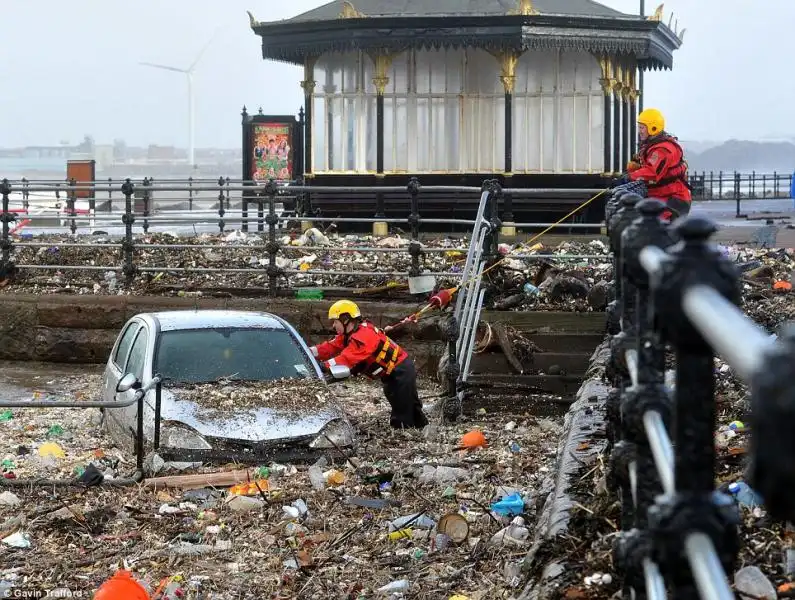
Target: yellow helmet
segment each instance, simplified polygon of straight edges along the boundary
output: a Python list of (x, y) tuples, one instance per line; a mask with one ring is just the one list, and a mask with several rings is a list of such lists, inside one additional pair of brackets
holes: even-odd
[(638, 116), (637, 122), (646, 126), (649, 135), (653, 136), (662, 132), (665, 128), (665, 120), (663, 115), (659, 110), (652, 108), (642, 111)]
[(328, 317), (331, 320), (339, 319), (342, 314), (347, 314), (352, 318), (357, 318), (361, 316), (360, 310), (356, 304), (349, 300), (340, 300), (336, 302), (329, 308)]

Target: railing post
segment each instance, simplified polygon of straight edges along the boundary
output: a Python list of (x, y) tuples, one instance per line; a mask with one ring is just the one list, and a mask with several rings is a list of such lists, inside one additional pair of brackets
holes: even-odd
[(459, 323), (454, 313), (450, 312), (444, 330), (444, 335), (447, 341), (447, 362), (444, 375), (446, 384), (445, 395), (450, 405), (446, 414), (451, 417), (457, 417), (457, 403), (458, 383), (460, 372), (457, 355), (457, 342), (460, 335), (460, 330)]
[(29, 187), (30, 185), (28, 180), (24, 176), (21, 181), (23, 189), (22, 188), (23, 207), (26, 211), (29, 207), (29, 194), (30, 196)]
[(741, 174), (738, 172), (734, 172), (734, 190), (736, 205), (736, 218), (741, 218)]
[(484, 182), (484, 186), (489, 192), (486, 215), (489, 221), (490, 229), (484, 241), (484, 258), (487, 263), (493, 262), (498, 255), (499, 233), (501, 226), (501, 222), (498, 216), (498, 208), (499, 202), (502, 197), (502, 187), (498, 180), (494, 179), (489, 181)]
[[(609, 372), (620, 395), (612, 394), (612, 400), (621, 402), (625, 390), (632, 385), (625, 357), (626, 351), (634, 347), (636, 303), (636, 289), (624, 274), (624, 257), (621, 245), (622, 234), (638, 216), (636, 204), (643, 199), (634, 192), (622, 195), (622, 207), (612, 216), (610, 228), (610, 245), (616, 259), (617, 270), (616, 275), (617, 288), (616, 293), (620, 313), (621, 331), (610, 340), (611, 356)], [(617, 421), (612, 424), (619, 440), (615, 445), (610, 458), (610, 482), (613, 489), (620, 490), (622, 499), (622, 530), (631, 528), (635, 518), (634, 504), (627, 475), (630, 463), (634, 460), (635, 451), (633, 445), (626, 440), (620, 411), (614, 406), (609, 408), (611, 417)]]
[(790, 324), (783, 327), (778, 336), (778, 341), (765, 355), (762, 369), (753, 375), (751, 382), (751, 464), (748, 470), (750, 485), (763, 497), (765, 507), (773, 518), (782, 521), (795, 522), (795, 498), (787, 482), (793, 481), (795, 465), (795, 438), (792, 434), (792, 424), (795, 420), (795, 386), (791, 385), (795, 378), (795, 325)]
[[(264, 223), (265, 225), (264, 216), (264, 202), (260, 193), (257, 198), (257, 231), (260, 232), (264, 231)], [(267, 189), (263, 193), (268, 194)], [(273, 181), (272, 179), (268, 182)]]
[(219, 190), (218, 201), (219, 205), (218, 210), (219, 219), (218, 224), (220, 233), (224, 232), (225, 223), (223, 218), (225, 213), (224, 205), (225, 195), (224, 189), (225, 181), (223, 177), (219, 177), (218, 184), (220, 189)]
[(70, 219), (69, 223), (70, 231), (73, 236), (76, 232), (76, 213), (75, 211), (76, 191), (73, 187), (77, 185), (75, 178), (71, 178), (68, 183), (70, 188), (67, 192), (66, 204), (67, 206), (67, 213)]
[[(267, 249), (269, 261), (267, 270), (269, 281), (269, 294), (274, 298), (277, 293), (278, 277), (282, 271), (276, 265), (276, 256), (279, 251), (280, 246), (276, 239), (276, 226), (279, 221), (275, 208), (276, 200), (275, 200), (278, 187), (276, 183), (273, 179), (269, 179), (265, 186), (264, 190), (268, 198), (268, 214), (265, 220), (268, 225), (268, 236)], [(260, 201), (260, 212), (262, 205)]]
[(108, 181), (108, 188), (109, 186), (108, 195), (108, 213), (111, 213), (113, 209), (112, 202), (113, 204), (113, 195), (112, 186), (113, 180), (109, 176)]
[(144, 233), (148, 233), (149, 227), (148, 217), (150, 216), (151, 189), (152, 183), (150, 178), (144, 177), (142, 184), (144, 189), (142, 198), (143, 208), (143, 229)]
[(410, 227), (412, 240), (409, 245), (408, 250), (411, 257), (411, 265), (409, 272), (409, 277), (416, 277), (420, 274), (419, 258), (422, 252), (419, 240), (419, 228), (420, 224), (419, 203), (418, 197), (421, 189), (420, 181), (415, 177), (412, 177), (409, 182), (407, 188), (410, 195), (411, 203), (410, 201), (411, 211), (408, 220)]
[[(248, 232), (248, 215), (249, 195), (250, 193), (243, 189), (241, 197), (241, 232)], [(255, 185), (257, 184), (244, 181), (243, 184), (244, 186), (249, 185)]]
[[(616, 291), (618, 287), (617, 273), (618, 269), (617, 264), (616, 254), (613, 252), (612, 265), (612, 287), (614, 291), (614, 297), (608, 304), (606, 308), (606, 333), (611, 336), (616, 335), (620, 332), (620, 314)], [(609, 237), (610, 233), (610, 224), (612, 219), (615, 214), (622, 206), (621, 200), (623, 195), (627, 193), (623, 188), (617, 188), (612, 193), (605, 206), (605, 232)]]
[(189, 211), (193, 211), (193, 177), (189, 175), (188, 182), (188, 192), (189, 196), (188, 200), (189, 204)]
[(13, 274), (14, 270), (14, 266), (11, 261), (12, 242), (9, 232), (10, 231), (9, 224), (15, 220), (17, 215), (10, 213), (10, 195), (12, 188), (8, 180), (5, 177), (0, 184), (0, 193), (2, 196), (2, 214), (0, 214), (0, 221), (2, 221), (2, 236), (0, 239), (0, 249), (2, 260), (0, 263), (0, 281)]
[[(634, 343), (637, 360), (636, 385), (624, 389), (620, 399), (621, 444), (628, 444), (628, 453), (631, 457), (626, 466), (634, 472), (635, 486), (633, 501), (635, 505), (634, 520), (631, 530), (620, 535), (614, 546), (616, 561), (624, 577), (625, 590), (634, 589), (636, 598), (645, 598), (644, 560), (651, 558), (652, 538), (648, 531), (648, 512), (658, 494), (662, 492), (661, 478), (656, 468), (653, 455), (645, 429), (644, 416), (653, 410), (668, 428), (672, 418), (673, 402), (664, 385), (665, 348), (655, 329), (654, 314), (649, 278), (639, 259), (640, 251), (648, 245), (664, 249), (674, 244), (667, 228), (660, 218), (666, 206), (657, 199), (645, 199), (636, 205), (640, 217), (627, 227), (621, 235), (622, 277), (636, 288), (637, 297), (635, 319), (636, 338)], [(620, 474), (625, 485), (632, 486), (632, 478), (629, 472)]]
[(651, 283), (663, 338), (674, 346), (676, 357), (675, 421), (674, 426), (674, 472), (675, 494), (658, 497), (657, 502), (648, 512), (654, 538), (655, 558), (672, 587), (673, 597), (684, 600), (699, 598), (685, 547), (689, 534), (700, 532), (710, 537), (725, 572), (733, 572), (738, 552), (739, 538), (737, 527), (740, 523), (739, 513), (731, 497), (714, 490), (716, 455), (714, 440), (716, 421), (714, 351), (693, 326), (683, 311), (683, 297), (688, 288), (694, 285), (707, 285), (732, 302), (740, 304), (739, 276), (731, 264), (716, 248), (706, 242), (717, 229), (711, 221), (697, 216), (691, 216), (680, 221), (675, 227), (677, 237), (683, 241), (672, 247), (659, 275)]
[(226, 191), (226, 208), (228, 211), (231, 207), (231, 192), (230, 190), (231, 180), (229, 176), (225, 177)]
[(122, 192), (125, 197), (125, 212), (122, 218), (125, 228), (125, 237), (122, 243), (122, 250), (124, 262), (123, 271), (128, 284), (132, 282), (136, 272), (133, 260), (134, 247), (132, 227), (135, 221), (133, 197), (136, 188), (128, 177), (122, 185)]

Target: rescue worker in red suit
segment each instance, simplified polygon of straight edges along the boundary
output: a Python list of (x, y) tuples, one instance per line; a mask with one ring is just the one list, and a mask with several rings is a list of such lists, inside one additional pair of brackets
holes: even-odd
[(362, 375), (382, 381), (385, 396), (391, 407), (390, 425), (394, 428), (423, 428), (428, 424), (417, 390), (415, 366), (408, 354), (381, 330), (363, 318), (357, 305), (349, 300), (340, 300), (330, 307), (328, 316), (337, 335), (331, 340), (309, 348), (319, 361), (323, 370), (328, 372), (333, 365), (347, 366), (352, 375)]
[(627, 166), (629, 181), (644, 181), (648, 189), (648, 196), (662, 200), (674, 211), (667, 210), (660, 216), (666, 220), (687, 215), (690, 210), (692, 197), (687, 178), (688, 166), (685, 160), (683, 150), (677, 139), (665, 132), (665, 119), (658, 109), (646, 109), (639, 114), (638, 121), (639, 148), (637, 154)]

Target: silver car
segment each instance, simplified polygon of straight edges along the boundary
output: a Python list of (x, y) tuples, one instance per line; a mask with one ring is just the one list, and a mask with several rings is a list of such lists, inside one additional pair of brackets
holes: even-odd
[[(164, 380), (159, 396), (156, 388), (147, 391), (143, 403), (143, 453), (154, 451), (165, 460), (197, 462), (288, 460), (309, 459), (324, 452), (341, 450), (354, 444), (353, 428), (335, 402), (318, 405), (301, 403), (299, 413), (250, 402), (221, 416), (209, 414), (195, 400), (180, 398), (180, 389), (210, 383), (215, 395), (231, 397), (236, 382), (265, 382), (279, 380), (296, 380), (295, 385), (326, 386), (321, 370), (306, 344), (289, 323), (269, 313), (219, 310), (185, 310), (138, 314), (124, 325), (113, 347), (104, 372), (104, 401), (126, 402), (132, 399), (137, 388), (148, 386), (157, 374)], [(135, 447), (138, 418), (137, 404), (125, 407), (105, 409), (104, 423), (112, 435), (126, 447)], [(341, 378), (348, 374), (340, 372), (334, 375)]]

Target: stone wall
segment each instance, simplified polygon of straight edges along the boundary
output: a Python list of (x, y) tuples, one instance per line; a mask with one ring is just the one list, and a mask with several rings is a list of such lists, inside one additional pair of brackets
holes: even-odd
[[(313, 343), (329, 337), (327, 311), (333, 301), (300, 301), (292, 299), (187, 298), (152, 296), (84, 296), (64, 294), (44, 295), (22, 295), (0, 294), (0, 359), (76, 363), (103, 363), (124, 323), (135, 314), (163, 310), (217, 309), (268, 311), (282, 317), (290, 322), (308, 342)], [(506, 321), (525, 331), (589, 333), (600, 331), (604, 328), (604, 315), (600, 313), (528, 313), (483, 311), (482, 319), (489, 322)], [(438, 319), (430, 318), (415, 326), (408, 327), (392, 336), (412, 354), (419, 369), (433, 374), (444, 347)], [(398, 322), (418, 306), (401, 303), (357, 301), (362, 312), (377, 325), (384, 326)]]

